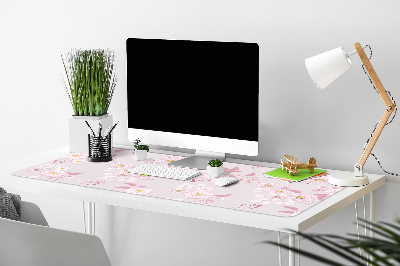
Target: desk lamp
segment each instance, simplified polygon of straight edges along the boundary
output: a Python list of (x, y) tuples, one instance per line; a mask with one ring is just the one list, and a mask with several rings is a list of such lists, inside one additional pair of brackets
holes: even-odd
[(306, 67), (311, 78), (317, 86), (318, 88), (323, 89), (326, 87), (347, 70), (350, 68), (351, 64), (350, 56), (358, 53), (359, 56), (368, 72), (370, 78), (377, 90), (386, 106), (386, 109), (381, 119), (377, 125), (366, 145), (363, 153), (359, 161), (354, 165), (354, 174), (339, 172), (331, 172), (328, 181), (331, 184), (339, 186), (360, 186), (368, 184), (369, 182), (367, 175), (363, 173), (363, 167), (375, 144), (388, 120), (395, 108), (395, 106), (383, 86), (379, 78), (364, 51), (367, 45), (362, 47), (359, 43), (355, 43), (355, 50), (347, 54), (345, 50), (341, 47), (329, 51), (304, 60)]

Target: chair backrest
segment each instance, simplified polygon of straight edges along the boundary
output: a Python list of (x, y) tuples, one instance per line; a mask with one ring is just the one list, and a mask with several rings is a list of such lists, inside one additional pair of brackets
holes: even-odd
[(45, 226), (49, 226), (46, 220), (39, 207), (35, 204), (30, 202), (22, 201), (21, 204), (21, 221), (27, 223)]
[[(15, 265), (44, 266), (111, 266), (103, 245), (99, 237), (91, 235), (52, 228), (44, 226), (21, 222), (0, 218), (0, 265), (7, 265), (11, 266)], [(36, 211), (28, 211), (27, 207), (35, 208), (33, 205), (25, 203), (22, 207), (22, 215), (21, 220), (28, 221), (38, 221), (43, 223), (43, 219), (37, 215), (37, 210), (41, 210), (36, 206)]]

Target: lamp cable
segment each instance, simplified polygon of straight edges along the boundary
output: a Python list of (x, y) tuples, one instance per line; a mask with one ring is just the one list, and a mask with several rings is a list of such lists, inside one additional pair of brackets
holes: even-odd
[[(396, 115), (397, 111), (397, 106), (395, 101), (393, 97), (390, 92), (391, 91), (385, 90), (388, 95), (391, 99), (395, 107), (395, 110), (393, 111), (390, 119), (385, 125), (387, 125), (391, 123)], [(371, 152), (370, 154), (374, 157), (380, 167), (383, 172), (387, 174), (396, 176), (400, 176), (400, 174), (392, 173), (389, 172), (384, 169), (381, 163), (377, 157), (376, 156), (376, 155)], [(364, 64), (362, 64), (362, 69), (363, 67), (364, 72), (369, 79), (369, 80), (373, 87), (375, 91), (379, 94), (379, 93), (372, 80), (370, 76), (365, 69)], [(377, 127), (379, 122), (377, 122), (370, 136), (364, 146), (364, 150), (365, 150)], [(370, 46), (371, 45), (366, 45), (366, 49), (368, 47), (370, 51), (370, 55), (368, 59), (370, 60), (372, 57), (372, 50)]]

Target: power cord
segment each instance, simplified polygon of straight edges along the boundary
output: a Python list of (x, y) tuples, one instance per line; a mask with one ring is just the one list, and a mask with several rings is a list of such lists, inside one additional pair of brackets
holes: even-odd
[[(391, 123), (396, 115), (397, 111), (397, 108), (396, 103), (390, 92), (391, 91), (385, 90), (388, 95), (391, 99), (395, 107), (395, 109), (392, 114), (391, 119), (385, 124), (387, 125)], [(371, 152), (370, 154), (374, 157), (381, 169), (381, 170), (387, 174), (396, 176), (400, 176), (400, 174), (392, 173), (389, 172), (385, 170), (376, 156), (376, 155)], [(369, 80), (373, 87), (375, 91), (379, 94), (379, 93), (373, 82), (371, 78), (365, 69), (364, 64), (362, 64), (362, 69), (363, 67), (364, 72), (369, 79)], [(368, 144), (374, 133), (379, 122), (377, 122), (370, 136), (364, 146), (364, 150), (365, 150)], [(369, 44), (365, 46), (368, 47), (370, 51), (370, 55), (369, 60), (371, 59), (372, 55), (372, 50)]]

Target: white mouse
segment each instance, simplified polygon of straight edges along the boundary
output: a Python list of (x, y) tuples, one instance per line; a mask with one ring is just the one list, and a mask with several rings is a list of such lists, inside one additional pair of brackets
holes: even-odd
[(215, 185), (221, 186), (225, 186), (235, 183), (239, 181), (240, 180), (234, 177), (221, 177), (223, 178), (219, 178), (215, 181)]

